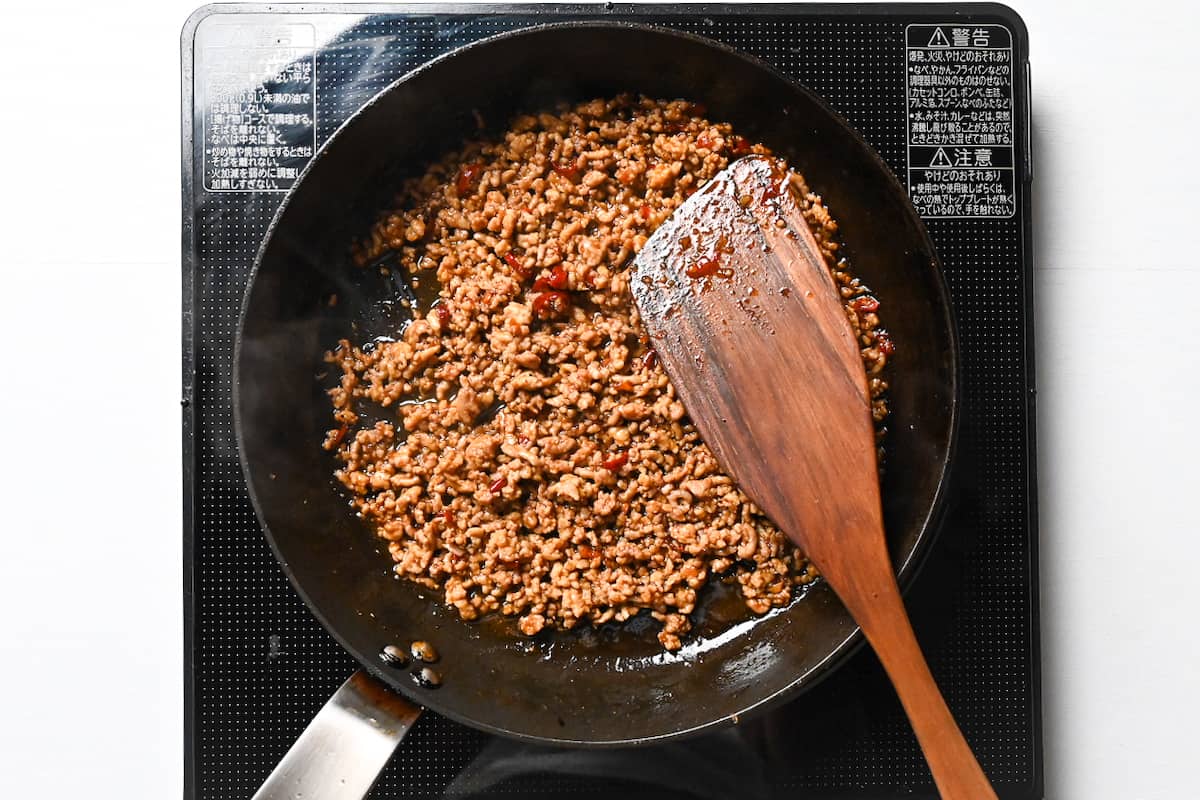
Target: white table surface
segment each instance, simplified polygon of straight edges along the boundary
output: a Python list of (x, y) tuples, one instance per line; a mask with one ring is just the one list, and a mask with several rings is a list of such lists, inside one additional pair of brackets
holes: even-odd
[[(0, 711), (0, 798), (174, 798), (182, 785), (179, 109), (178, 34), (192, 6), (187, 0), (106, 4), (62, 0), (6, 7), (0, 14), (0, 341), (8, 349), (0, 405), (4, 422), (3, 551), (0, 555), (0, 673), (6, 693)], [(1200, 627), (1195, 617), (1200, 549), (1197, 410), (1200, 405), (1200, 265), (1195, 254), (1200, 232), (1199, 10), (1189, 2), (1013, 2), (1032, 32), (1043, 637), (1047, 796), (1056, 800), (1183, 800), (1199, 797)]]

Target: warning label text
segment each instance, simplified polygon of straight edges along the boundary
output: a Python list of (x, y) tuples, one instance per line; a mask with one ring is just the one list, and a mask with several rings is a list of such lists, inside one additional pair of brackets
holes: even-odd
[(206, 40), (199, 50), (199, 75), (203, 101), (204, 188), (210, 191), (277, 192), (290, 188), (315, 152), (315, 32), (310, 24), (270, 26), (215, 26), (204, 31)]
[(909, 25), (906, 30), (906, 78), (908, 169), (908, 189), (916, 210), (924, 217), (982, 217), (1005, 218), (1015, 215), (1013, 53), (1011, 33), (1002, 25)]

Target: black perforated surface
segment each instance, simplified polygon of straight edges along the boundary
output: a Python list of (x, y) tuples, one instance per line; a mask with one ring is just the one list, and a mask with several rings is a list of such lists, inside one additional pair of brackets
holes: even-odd
[[(999, 23), (1014, 32), (1016, 65), (1025, 63), (1025, 33), (1016, 17), (994, 6), (742, 7), (571, 9), (494, 9), (463, 14), (371, 7), (380, 13), (297, 6), (261, 14), (261, 7), (222, 6), (196, 17), (184, 36), (184, 351), (188, 650), (187, 797), (248, 798), (354, 664), (308, 613), (271, 557), (245, 493), (232, 427), (229, 374), (240, 301), (255, 250), (282, 192), (207, 192), (202, 181), (206, 74), (228, 50), (218, 48), (193, 61), (194, 26), (311, 24), (316, 43), (316, 145), (361, 104), (402, 74), (453, 47), (493, 33), (561, 17), (630, 18), (710, 36), (765, 59), (815, 90), (854, 124), (903, 180), (906, 164), (905, 25), (916, 22)], [(960, 326), (965, 408), (951, 503), (942, 534), (907, 597), (913, 621), (942, 689), (1002, 798), (1041, 798), (1033, 452), (1028, 175), (1018, 170), (1018, 214), (1010, 219), (941, 219), (927, 221), (947, 274)], [(717, 735), (658, 748), (603, 752), (557, 751), (498, 740), (428, 714), (419, 720), (371, 797), (573, 795), (643, 797), (933, 797), (931, 780), (905, 718), (872, 655), (862, 650), (832, 677), (788, 706)], [(1026, 86), (1019, 72), (1016, 83), (1016, 164), (1026, 164)]]

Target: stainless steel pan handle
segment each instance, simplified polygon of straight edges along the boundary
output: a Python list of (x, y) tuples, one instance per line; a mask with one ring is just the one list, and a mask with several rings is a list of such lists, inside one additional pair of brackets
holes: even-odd
[(350, 677), (325, 704), (254, 795), (252, 800), (293, 800), (297, 798), (324, 800), (362, 800), (370, 790), (392, 754), (423, 710), (399, 696), (362, 670)]

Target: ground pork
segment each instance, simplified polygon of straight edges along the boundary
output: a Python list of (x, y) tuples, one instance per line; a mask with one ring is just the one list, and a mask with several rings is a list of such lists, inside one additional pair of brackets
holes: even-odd
[[(632, 256), (682, 201), (741, 154), (770, 152), (736, 135), (729, 124), (709, 122), (699, 105), (620, 96), (515, 118), (502, 137), (469, 143), (401, 187), (396, 203), (352, 249), (359, 267), (402, 269), (428, 300), (414, 308), (414, 319), (389, 340), (340, 343), (326, 355), (340, 381), (330, 391), (334, 422), (323, 445), (336, 455), (336, 475), (359, 512), (387, 542), (397, 575), (440, 592), (465, 620), (494, 612), (515, 617), (521, 633), (618, 621), (646, 611), (662, 624), (658, 639), (667, 650), (680, 647), (701, 590), (714, 576), (736, 581), (749, 611), (760, 614), (789, 602), (796, 586), (814, 581), (816, 569), (729, 479), (693, 427), (649, 344), (628, 287)], [(798, 174), (790, 181), (838, 285), (860, 342), (880, 435), (887, 412), (883, 368), (894, 345), (879, 325), (878, 302), (838, 257), (836, 222)]]

